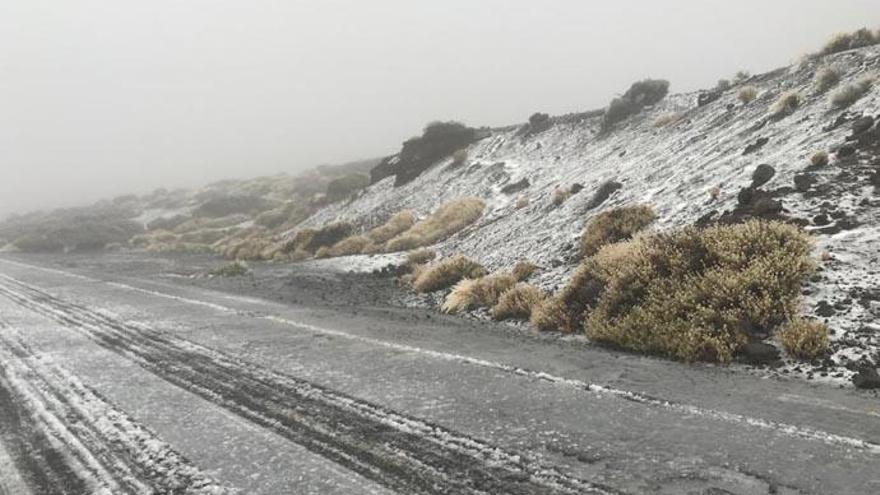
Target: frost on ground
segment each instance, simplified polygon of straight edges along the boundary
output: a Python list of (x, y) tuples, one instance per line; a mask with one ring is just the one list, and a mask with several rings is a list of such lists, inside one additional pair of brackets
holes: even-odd
[[(440, 162), (411, 182), (395, 189), (392, 177), (376, 183), (352, 201), (326, 206), (302, 225), (316, 227), (341, 219), (369, 227), (406, 208), (425, 216), (445, 201), (473, 195), (487, 201), (486, 214), (477, 222), (434, 247), (442, 255), (461, 253), (492, 269), (509, 268), (518, 260), (531, 260), (543, 268), (531, 281), (549, 290), (562, 286), (576, 265), (577, 240), (586, 222), (599, 211), (635, 203), (651, 203), (659, 217), (652, 228), (663, 230), (714, 220), (742, 208), (739, 192), (750, 185), (757, 165), (770, 165), (774, 173), (760, 188), (782, 204), (782, 213), (815, 234), (818, 271), (806, 288), (803, 313), (825, 320), (832, 329), (832, 358), (809, 364), (790, 362), (776, 371), (845, 384), (861, 362), (880, 363), (880, 272), (877, 247), (880, 228), (880, 197), (873, 182), (880, 176), (880, 140), (867, 141), (854, 135), (859, 117), (877, 115), (880, 99), (877, 88), (844, 110), (833, 107), (828, 94), (817, 91), (814, 76), (822, 67), (833, 66), (841, 73), (841, 86), (880, 72), (880, 48), (872, 47), (819, 58), (751, 78), (721, 93), (719, 98), (701, 107), (697, 103), (698, 93), (672, 95), (650, 109), (622, 123), (608, 135), (600, 135), (601, 115), (575, 114), (554, 119), (552, 127), (537, 134), (522, 133), (519, 127), (496, 129), (469, 149), (466, 164), (452, 167), (452, 158)], [(773, 115), (772, 107), (781, 94), (798, 91), (801, 105), (788, 116)], [(552, 204), (554, 189), (577, 184), (584, 187), (558, 206)], [(746, 85), (757, 89), (757, 98), (745, 104), (737, 98), (737, 91)], [(811, 156), (818, 151), (827, 151), (832, 159), (826, 166), (811, 166)], [(612, 181), (621, 185), (605, 200), (595, 197), (601, 186)], [(518, 183), (527, 187), (514, 193), (502, 192), (503, 187)], [(658, 117), (675, 114), (677, 118), (662, 126), (655, 125)], [(428, 296), (416, 296), (408, 301), (418, 305), (432, 302)]]
[(401, 253), (390, 253), (388, 254), (366, 255), (356, 255), (322, 259), (315, 259), (300, 263), (300, 266), (304, 268), (311, 268), (334, 272), (349, 273), (367, 274), (396, 268), (402, 264), (406, 256)]

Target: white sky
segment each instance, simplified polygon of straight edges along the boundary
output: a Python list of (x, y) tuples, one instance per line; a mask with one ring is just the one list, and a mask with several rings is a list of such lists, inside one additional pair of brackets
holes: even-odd
[(523, 121), (533, 112), (563, 113), (600, 107), (638, 78), (667, 77), (675, 92), (707, 87), (741, 69), (758, 72), (781, 66), (819, 48), (833, 32), (866, 26), (880, 27), (880, 4), (875, 0), (343, 0), (0, 0), (0, 213), (82, 203), (117, 194), (205, 183), (216, 179), (295, 171), (308, 166), (390, 154), (431, 119), (458, 119), (472, 125), (500, 125)]

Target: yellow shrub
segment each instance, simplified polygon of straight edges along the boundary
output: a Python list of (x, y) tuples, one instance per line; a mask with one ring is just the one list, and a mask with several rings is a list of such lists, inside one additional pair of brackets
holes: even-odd
[(815, 78), (815, 82), (818, 93), (824, 93), (839, 83), (841, 77), (838, 71), (828, 66), (817, 71)]
[(529, 205), (529, 200), (528, 196), (522, 195), (520, 195), (517, 199), (515, 205), (515, 209), (520, 209), (524, 208)]
[(748, 340), (748, 329), (772, 330), (795, 314), (802, 284), (814, 268), (809, 256), (812, 242), (809, 236), (794, 226), (776, 222), (752, 221), (743, 224), (714, 226), (704, 229), (688, 228), (672, 233), (643, 236), (629, 242), (607, 246), (588, 262), (593, 263), (590, 274), (605, 285), (585, 321), (586, 333), (594, 340), (638, 351), (660, 354), (687, 361), (700, 360), (728, 362), (737, 348)]
[(793, 113), (801, 105), (801, 95), (796, 91), (789, 91), (782, 94), (773, 106), (771, 110), (774, 116), (784, 116)]
[(779, 337), (783, 346), (789, 354), (798, 358), (807, 360), (815, 358), (823, 354), (828, 350), (829, 344), (829, 331), (827, 326), (823, 323), (816, 321), (799, 318), (795, 318), (783, 326), (779, 333)]
[(419, 249), (410, 252), (407, 256), (406, 263), (409, 266), (413, 267), (417, 265), (421, 265), (429, 262), (436, 258), (436, 252), (428, 249)]
[(568, 188), (564, 188), (556, 187), (553, 192), (551, 199), (552, 204), (557, 207), (561, 205), (571, 196), (571, 192)]
[(531, 324), (541, 331), (559, 331), (564, 330), (566, 315), (566, 309), (563, 303), (557, 297), (546, 297), (543, 301), (532, 307), (530, 319), (529, 320)]
[(431, 292), (447, 288), (453, 285), (459, 281), (466, 278), (477, 278), (486, 274), (486, 270), (479, 264), (461, 255), (458, 255), (451, 258), (445, 259), (431, 265), (426, 266), (416, 274), (413, 280), (413, 287), (418, 292)]
[(818, 151), (811, 156), (811, 162), (812, 166), (817, 167), (824, 166), (829, 163), (829, 157), (827, 152), (823, 151)]
[(448, 313), (455, 313), (477, 307), (490, 307), (495, 305), (502, 293), (506, 292), (516, 284), (516, 280), (508, 273), (498, 273), (474, 279), (465, 279), (458, 282), (442, 304), (441, 311)]
[(411, 228), (415, 223), (416, 219), (414, 213), (408, 210), (404, 210), (394, 215), (382, 225), (374, 228), (365, 235), (372, 242), (378, 244), (382, 244)]
[(756, 98), (758, 93), (757, 89), (753, 86), (747, 86), (740, 89), (737, 93), (737, 98), (744, 104), (748, 104)]
[(616, 208), (599, 213), (589, 222), (581, 237), (580, 246), (581, 256), (589, 256), (594, 254), (604, 245), (629, 239), (634, 235), (649, 225), (656, 217), (652, 207), (645, 205), (636, 205)]
[(537, 265), (527, 261), (518, 261), (510, 272), (517, 281), (522, 281), (530, 277), (537, 269)]
[(411, 228), (390, 240), (386, 245), (386, 251), (393, 252), (413, 249), (420, 247), (432, 245), (453, 235), (474, 222), (481, 217), (486, 204), (482, 200), (475, 198), (464, 198), (445, 203), (428, 217), (414, 224)]
[(837, 108), (844, 108), (848, 107), (867, 94), (870, 90), (874, 83), (873, 77), (864, 77), (854, 83), (846, 85), (831, 95), (831, 104)]
[(521, 282), (516, 285), (502, 294), (493, 308), (493, 316), (496, 320), (513, 319), (530, 319), (533, 308), (540, 304), (547, 296), (546, 292), (541, 289), (526, 283)]
[(322, 248), (316, 253), (316, 257), (322, 257), (317, 253), (321, 253), (321, 249), (326, 249), (326, 257), (336, 257), (360, 254), (366, 252), (373, 243), (367, 237), (361, 236), (350, 236), (338, 242), (329, 248)]

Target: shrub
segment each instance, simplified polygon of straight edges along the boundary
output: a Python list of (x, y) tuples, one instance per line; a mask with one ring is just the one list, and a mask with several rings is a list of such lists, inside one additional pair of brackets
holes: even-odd
[(729, 79), (720, 79), (717, 83), (715, 89), (715, 90), (720, 91), (725, 91), (731, 88), (732, 85)]
[(268, 201), (258, 196), (244, 195), (220, 195), (206, 200), (193, 210), (193, 217), (205, 217), (212, 218), (223, 217), (235, 214), (250, 214), (257, 211), (265, 211), (269, 205)]
[(736, 83), (740, 83), (746, 80), (751, 76), (749, 72), (744, 70), (740, 70), (735, 74), (734, 79)]
[(532, 313), (533, 308), (540, 304), (547, 296), (546, 292), (541, 289), (529, 284), (520, 282), (502, 294), (501, 295), (492, 310), (492, 315), (496, 320), (513, 319), (522, 319), (526, 320), (530, 318)]
[(412, 251), (407, 255), (406, 264), (411, 267), (424, 264), (430, 262), (436, 258), (436, 254), (433, 250), (425, 249), (421, 249)]
[(559, 207), (572, 195), (569, 188), (562, 188), (557, 186), (554, 190), (551, 197), (551, 204), (555, 207)]
[(518, 261), (510, 272), (517, 281), (522, 281), (530, 277), (537, 269), (537, 265), (527, 261)]
[(687, 228), (677, 232), (639, 237), (631, 241), (606, 247), (591, 260), (595, 268), (592, 272), (605, 286), (585, 322), (586, 332), (594, 341), (609, 343), (633, 350), (659, 354), (687, 361), (699, 360), (728, 362), (737, 348), (749, 340), (751, 333), (769, 332), (795, 314), (802, 284), (814, 268), (809, 256), (812, 242), (808, 235), (792, 225), (754, 220), (743, 224), (713, 226), (705, 229)]
[(328, 248), (321, 248), (326, 250), (323, 256), (321, 256), (320, 250), (316, 253), (316, 257), (335, 257), (354, 255), (365, 253), (373, 243), (367, 237), (355, 235), (357, 236), (350, 236), (340, 241)]
[(612, 125), (625, 119), (639, 112), (646, 106), (653, 105), (660, 101), (667, 95), (669, 87), (669, 82), (664, 80), (655, 80), (647, 79), (632, 84), (630, 88), (620, 97), (612, 100), (605, 112), (603, 120), (603, 129), (606, 130)]
[(824, 93), (838, 84), (841, 78), (840, 73), (832, 67), (825, 67), (818, 70), (815, 76), (815, 84), (817, 89), (817, 93)]
[(389, 176), (395, 176), (395, 186), (399, 186), (412, 181), (436, 162), (460, 149), (469, 145), (477, 139), (478, 135), (477, 130), (460, 123), (459, 122), (432, 122), (426, 126), (421, 137), (412, 138), (404, 142), (401, 151), (396, 155), (386, 158), (370, 171), (372, 184)]
[(450, 287), (465, 278), (477, 278), (485, 275), (486, 271), (481, 265), (461, 255), (442, 260), (432, 265), (428, 265), (415, 276), (413, 280), (413, 287), (418, 292), (432, 292)]
[(831, 102), (834, 107), (842, 109), (848, 107), (867, 94), (873, 85), (874, 81), (872, 77), (865, 77), (854, 83), (849, 84), (841, 88), (831, 96)]
[(457, 167), (465, 164), (468, 158), (468, 153), (467, 149), (462, 148), (464, 149), (460, 149), (453, 153), (452, 160), (452, 166)]
[(214, 276), (231, 277), (243, 276), (250, 271), (249, 267), (244, 263), (239, 261), (235, 261), (212, 269), (209, 273)]
[(880, 43), (880, 33), (874, 33), (864, 27), (852, 33), (837, 33), (829, 40), (820, 52), (821, 56), (840, 52), (872, 45)]
[(779, 117), (790, 115), (792, 113), (800, 106), (801, 101), (801, 97), (799, 93), (795, 91), (789, 91), (782, 94), (773, 106), (771, 110), (773, 115)]
[(825, 151), (818, 151), (812, 155), (810, 160), (812, 166), (816, 167), (820, 167), (825, 166), (829, 163), (829, 154)]
[(541, 331), (555, 331), (562, 328), (566, 319), (566, 313), (564, 304), (557, 297), (547, 297), (533, 307), (532, 305), (531, 314), (529, 320), (531, 324)]
[(829, 346), (829, 329), (825, 324), (817, 321), (800, 318), (795, 318), (784, 325), (779, 332), (780, 341), (788, 353), (795, 357), (802, 359), (813, 359), (825, 353)]
[(589, 256), (595, 254), (604, 245), (629, 239), (634, 235), (652, 223), (657, 216), (649, 205), (634, 205), (607, 210), (596, 215), (588, 224), (581, 237), (580, 244), (580, 250), (581, 256)]
[(59, 252), (65, 250), (65, 245), (56, 239), (51, 238), (50, 236), (33, 234), (21, 237), (12, 242), (12, 245), (19, 250), (26, 252), (42, 253), (55, 252)]
[(677, 113), (669, 113), (671, 114), (666, 114), (659, 117), (654, 121), (654, 127), (665, 127), (676, 123), (682, 120), (683, 116)]
[(308, 240), (302, 247), (307, 251), (311, 252), (315, 252), (322, 247), (328, 247), (351, 235), (354, 230), (354, 226), (346, 222), (336, 222), (324, 226), (317, 230), (313, 231)]
[(495, 305), (502, 294), (512, 288), (516, 283), (516, 279), (508, 273), (497, 273), (474, 279), (465, 279), (458, 282), (442, 304), (441, 311), (448, 313), (456, 313), (476, 307), (491, 307)]
[(448, 202), (442, 205), (428, 217), (416, 223), (409, 229), (385, 243), (386, 251), (391, 252), (407, 250), (432, 245), (451, 236), (474, 222), (481, 217), (486, 204), (482, 200), (475, 198), (464, 198)]
[(524, 208), (529, 205), (529, 200), (528, 196), (522, 195), (520, 195), (517, 199), (517, 200), (515, 204), (515, 209), (520, 209)]
[(737, 97), (742, 104), (747, 104), (751, 102), (756, 98), (758, 93), (757, 89), (753, 86), (747, 86), (740, 89), (737, 93)]
[(366, 235), (373, 243), (382, 244), (411, 228), (415, 224), (416, 218), (413, 212), (409, 210), (404, 210), (394, 215), (383, 224), (370, 230)]

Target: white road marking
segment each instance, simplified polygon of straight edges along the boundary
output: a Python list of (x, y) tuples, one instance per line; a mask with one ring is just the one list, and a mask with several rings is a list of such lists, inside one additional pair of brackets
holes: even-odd
[[(6, 260), (0, 261), (11, 264), (110, 285), (119, 288), (205, 307), (232, 314), (237, 314), (264, 319), (307, 330), (315, 333), (348, 339), (405, 352), (417, 353), (437, 359), (468, 364), (560, 385), (584, 390), (600, 396), (610, 396), (645, 405), (657, 407), (682, 414), (704, 417), (724, 422), (754, 427), (793, 437), (866, 451), (872, 454), (880, 454), (880, 444), (848, 436), (840, 435), (820, 430), (733, 413), (673, 402), (639, 393), (564, 377), (465, 355), (432, 350), (353, 334), (344, 331), (322, 327), (273, 315), (248, 315), (234, 308), (210, 302), (142, 288), (118, 282), (106, 281), (55, 269)], [(14, 279), (3, 274), (5, 278)]]

